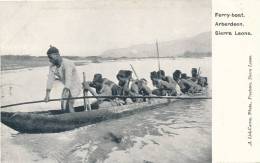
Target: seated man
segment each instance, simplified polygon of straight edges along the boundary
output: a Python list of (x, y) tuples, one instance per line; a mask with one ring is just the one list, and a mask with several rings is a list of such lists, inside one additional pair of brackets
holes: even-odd
[(207, 87), (208, 85), (208, 84), (207, 80), (208, 82), (207, 77), (199, 77), (198, 82), (199, 85), (203, 87)]
[(127, 95), (125, 96), (129, 95), (130, 90), (129, 87), (130, 81), (132, 78), (132, 71), (126, 70), (120, 70), (117, 75), (116, 78), (117, 76), (118, 82), (119, 80), (118, 86), (122, 88), (121, 96), (122, 95)]
[(163, 70), (159, 70), (157, 73), (160, 79), (162, 79), (162, 80), (167, 82), (173, 85), (174, 85), (175, 89), (177, 93), (177, 95), (180, 95), (182, 93), (178, 84), (171, 76), (165, 76), (165, 72)]
[[(116, 76), (119, 82), (118, 85), (121, 89), (120, 95), (125, 96), (130, 96), (131, 94), (130, 95), (130, 90), (129, 86), (132, 79), (132, 71), (128, 70), (120, 70)], [(124, 101), (124, 104), (131, 102), (130, 103), (133, 101), (128, 98), (122, 98), (120, 99)]]
[(152, 90), (152, 94), (159, 96), (163, 95), (161, 94), (166, 95), (166, 93), (161, 92), (158, 88), (158, 81), (160, 77), (159, 77), (157, 72), (155, 71), (154, 71), (150, 73), (150, 79), (152, 80), (152, 84), (155, 88), (156, 86), (156, 89)]
[(173, 74), (173, 78), (175, 82), (176, 80), (177, 84), (180, 78), (181, 78), (181, 74), (182, 74), (180, 70), (175, 70)]
[(182, 79), (191, 79), (191, 77), (187, 76), (187, 74), (186, 73), (182, 73), (181, 76)]
[(182, 92), (185, 93), (193, 93), (191, 94), (197, 93), (202, 91), (202, 87), (191, 80), (183, 78), (180, 78), (182, 77), (180, 76), (185, 77), (185, 75), (180, 75), (182, 74), (180, 70), (176, 70), (173, 74), (173, 79), (178, 83), (180, 87)]
[[(104, 78), (103, 79), (102, 74), (95, 74), (92, 82), (86, 82), (82, 83), (83, 85), (83, 89), (89, 90), (91, 94), (95, 96), (116, 96), (121, 94), (122, 89), (113, 82), (106, 78)], [(111, 97), (112, 98), (99, 98), (98, 97), (97, 102), (95, 102), (95, 105), (98, 105), (104, 102), (105, 101), (111, 102), (115, 99)], [(95, 90), (91, 89), (94, 88), (95, 88)]]
[(158, 79), (161, 79), (168, 82), (172, 82), (171, 77), (169, 76), (165, 76), (165, 71), (164, 70), (160, 70), (156, 72), (157, 74)]
[(151, 77), (150, 75), (152, 82), (153, 80), (153, 85), (158, 89), (153, 90), (152, 93), (153, 94), (159, 96), (164, 96), (168, 95), (171, 96), (175, 96), (177, 95), (176, 86), (177, 85), (175, 81), (171, 82), (169, 78), (165, 77), (164, 72), (165, 71), (159, 71), (157, 72), (151, 72)]
[(193, 82), (197, 82), (199, 76), (197, 68), (192, 68), (191, 71), (191, 76), (192, 74), (191, 79)]
[[(83, 87), (89, 90), (93, 95), (98, 96), (114, 96), (119, 95), (121, 94), (121, 90), (119, 86), (118, 86), (113, 82), (106, 78), (104, 78), (103, 79), (102, 74), (95, 74), (92, 82), (87, 82), (83, 83)], [(94, 92), (90, 87), (92, 87), (96, 89)]]
[(199, 85), (203, 87), (206, 87), (208, 85), (207, 81), (207, 77), (204, 77), (200, 76), (200, 74), (197, 69), (198, 68), (192, 68), (191, 73), (192, 75), (191, 80)]
[(154, 71), (150, 73), (150, 79), (152, 80), (152, 84), (155, 88), (156, 86), (156, 80), (154, 80), (159, 78), (156, 71)]
[[(151, 90), (147, 85), (147, 80), (143, 78), (139, 80), (134, 80), (131, 85), (130, 90), (130, 95), (133, 96), (150, 96), (152, 95), (152, 91)], [(132, 98), (132, 99), (133, 102), (142, 101), (146, 99), (137, 98), (139, 99), (135, 98)]]

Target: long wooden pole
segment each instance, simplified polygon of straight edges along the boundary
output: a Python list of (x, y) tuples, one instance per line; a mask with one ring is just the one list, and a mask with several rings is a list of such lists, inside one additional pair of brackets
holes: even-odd
[(197, 72), (199, 78), (200, 74), (200, 66), (198, 69), (198, 74)]
[[(87, 110), (87, 103), (86, 98), (82, 99), (84, 100), (84, 109)], [(85, 72), (83, 72), (83, 82), (86, 82)], [(83, 96), (87, 96), (87, 92), (84, 88), (83, 91)]]
[(131, 68), (133, 71), (137, 79), (139, 80), (139, 78), (133, 66), (130, 64)]
[[(90, 103), (89, 98), (84, 98), (84, 109), (87, 110), (91, 110), (91, 106)], [(88, 94), (88, 90), (84, 89), (83, 90), (83, 97), (87, 96)], [(83, 72), (83, 82), (86, 82), (86, 79), (85, 72)]]
[[(83, 97), (79, 97), (63, 98), (51, 99), (48, 101), (54, 101), (69, 100), (74, 99), (74, 100), (78, 99), (91, 98), (146, 98), (153, 99), (151, 98), (160, 99), (180, 99), (184, 100), (189, 99), (212, 99), (211, 97), (199, 96), (81, 96)], [(23, 102), (14, 104), (4, 105), (0, 107), (3, 108), (15, 106), (29, 104), (40, 103), (47, 102), (44, 100), (37, 100), (39, 101), (35, 101)]]
[(158, 41), (156, 39), (156, 44), (157, 54), (158, 68), (159, 72), (160, 70), (160, 57), (159, 52)]

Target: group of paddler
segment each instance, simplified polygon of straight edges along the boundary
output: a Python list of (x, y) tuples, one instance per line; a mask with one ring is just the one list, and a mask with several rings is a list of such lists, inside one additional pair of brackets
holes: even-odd
[[(103, 103), (117, 103), (118, 105), (122, 105), (130, 103), (137, 102), (146, 101), (145, 97), (143, 98), (134, 98), (140, 96), (178, 96), (184, 94), (193, 94), (202, 92), (205, 87), (207, 87), (207, 77), (200, 77), (200, 69), (192, 68), (191, 75), (190, 77), (183, 73), (179, 70), (175, 70), (172, 76), (166, 76), (164, 70), (154, 71), (150, 73), (150, 78), (153, 85), (156, 89), (152, 90), (152, 89), (148, 87), (148, 81), (143, 78), (139, 79), (136, 75), (137, 79), (133, 79), (132, 71), (128, 70), (120, 70), (116, 76), (118, 80), (118, 84), (108, 79), (103, 77), (102, 74), (95, 74), (92, 81), (85, 81), (84, 80), (82, 84), (78, 75), (76, 68), (73, 62), (68, 59), (61, 57), (59, 51), (56, 47), (50, 46), (47, 52), (47, 55), (51, 64), (49, 68), (49, 73), (47, 83), (46, 93), (44, 101), (48, 102), (50, 98), (50, 92), (53, 86), (53, 81), (58, 80), (64, 84), (64, 88), (62, 94), (62, 98), (66, 98), (77, 97), (80, 93), (83, 87), (84, 92), (90, 92), (93, 96), (97, 97), (97, 101), (95, 103), (99, 105)], [(74, 100), (70, 99), (71, 100), (61, 100), (61, 109), (68, 112), (74, 112)], [(107, 96), (111, 98), (98, 98), (98, 96)], [(120, 98), (113, 98), (113, 96), (123, 96)], [(132, 66), (131, 66), (134, 73), (137, 74), (134, 70)], [(122, 98), (126, 97), (126, 96), (131, 98)]]

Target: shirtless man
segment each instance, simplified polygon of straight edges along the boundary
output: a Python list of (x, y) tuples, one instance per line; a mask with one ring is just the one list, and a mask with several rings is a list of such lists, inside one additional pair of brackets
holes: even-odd
[[(121, 95), (122, 89), (116, 84), (110, 80), (102, 77), (102, 74), (95, 74), (93, 79), (92, 81), (84, 82), (82, 84), (84, 89), (90, 92), (92, 95), (97, 96), (116, 96)], [(97, 98), (97, 102), (96, 100), (92, 105), (94, 108), (98, 108), (101, 105), (112, 106), (117, 105), (121, 105), (121, 103), (124, 103), (116, 98), (109, 97), (111, 98)]]

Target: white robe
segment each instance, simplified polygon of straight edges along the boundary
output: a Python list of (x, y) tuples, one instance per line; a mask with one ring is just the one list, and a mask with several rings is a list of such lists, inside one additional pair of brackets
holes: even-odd
[(49, 70), (48, 78), (47, 83), (47, 89), (51, 90), (53, 86), (54, 81), (57, 80), (57, 79), (63, 83), (65, 87), (70, 89), (72, 97), (76, 97), (80, 94), (81, 90), (81, 84), (80, 79), (77, 72), (75, 65), (72, 61), (65, 58), (64, 59), (63, 57), (62, 62), (60, 67), (56, 67), (54, 64), (50, 65)]

